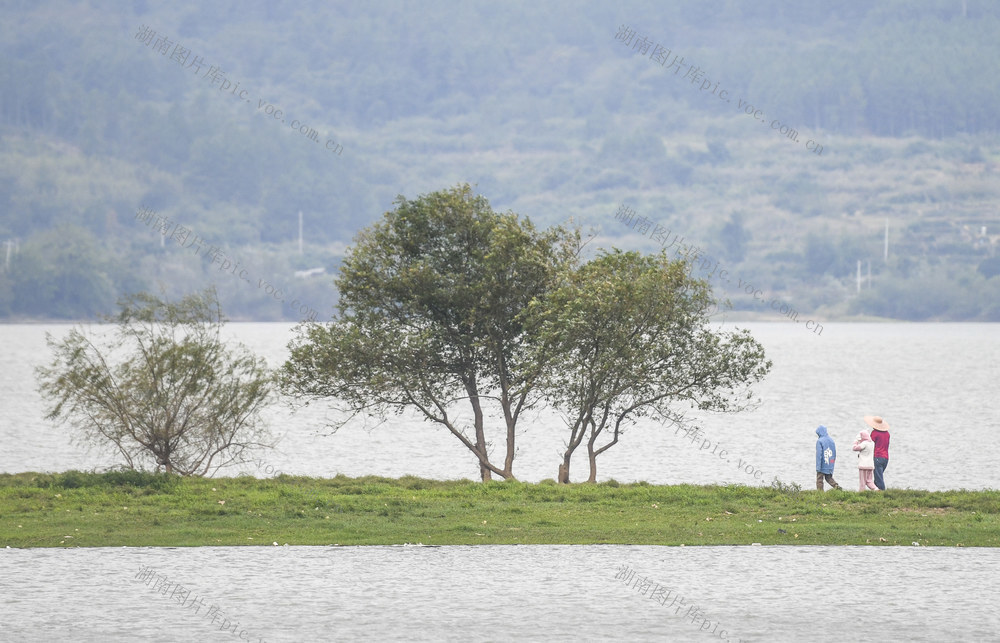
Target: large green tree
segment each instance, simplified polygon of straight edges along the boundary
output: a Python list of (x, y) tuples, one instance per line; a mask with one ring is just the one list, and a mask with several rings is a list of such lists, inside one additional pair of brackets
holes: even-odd
[[(337, 282), (340, 294), (338, 315), (329, 323), (306, 323), (290, 345), (291, 356), (283, 367), (282, 388), (297, 399), (330, 398), (337, 400), (350, 417), (361, 414), (379, 417), (414, 409), (426, 420), (445, 427), (476, 457), (484, 482), (494, 475), (513, 479), (516, 427), (521, 414), (538, 401), (536, 384), (546, 363), (523, 323), (523, 313), (532, 301), (545, 294), (576, 259), (580, 244), (579, 233), (559, 227), (540, 232), (529, 221), (511, 213), (494, 213), (487, 200), (465, 184), (410, 200), (399, 196), (394, 210), (384, 214), (383, 220), (360, 233), (341, 266)], [(500, 411), (505, 447), (502, 464), (491, 460), (486, 417), (490, 408)], [(462, 410), (471, 411), (471, 424), (461, 421)]]
[(683, 260), (671, 261), (665, 254), (646, 256), (614, 249), (579, 267), (546, 297), (535, 302), (529, 314), (529, 325), (549, 363), (540, 382), (550, 403), (566, 416), (569, 434), (558, 475), (559, 482), (569, 483), (572, 453), (586, 440), (590, 469), (589, 482), (596, 481), (598, 456), (616, 444), (629, 425), (644, 416), (681, 421), (679, 406), (693, 406), (701, 410), (736, 412), (752, 402), (751, 385), (761, 380), (771, 368), (762, 347), (747, 331), (721, 332), (707, 326), (715, 303), (707, 282), (691, 277), (691, 265)]
[(203, 475), (246, 458), (247, 453), (265, 444), (267, 432), (258, 413), (269, 400), (272, 382), (263, 360), (243, 347), (228, 347), (219, 335), (225, 321), (213, 289), (171, 303), (143, 293), (123, 298), (114, 333), (105, 328), (93, 335), (75, 327), (59, 342), (47, 333), (47, 341), (55, 356), (50, 365), (36, 368), (40, 391), (49, 403), (48, 417), (79, 428), (85, 441), (100, 446), (112, 445), (124, 458), (129, 469), (153, 468), (183, 475)]

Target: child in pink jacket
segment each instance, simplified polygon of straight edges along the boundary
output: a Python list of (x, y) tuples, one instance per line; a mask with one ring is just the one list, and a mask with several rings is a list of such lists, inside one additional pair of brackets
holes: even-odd
[(874, 443), (871, 439), (869, 430), (862, 430), (853, 444), (852, 450), (858, 451), (859, 487), (859, 491), (865, 491), (866, 489), (879, 490), (874, 481)]

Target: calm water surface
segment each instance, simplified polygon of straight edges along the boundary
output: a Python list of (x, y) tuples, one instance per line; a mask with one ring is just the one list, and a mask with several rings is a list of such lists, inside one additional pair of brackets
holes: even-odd
[[(238, 633), (253, 641), (512, 641), (622, 640), (627, 641), (720, 641), (723, 630), (729, 640), (778, 641), (963, 641), (1000, 639), (1000, 550), (909, 547), (778, 547), (505, 546), (397, 547), (235, 547), (0, 550), (0, 641), (239, 641)], [(145, 566), (205, 600), (198, 612), (134, 579)], [(624, 564), (672, 592), (678, 603), (665, 606), (614, 578)], [(683, 616), (693, 607), (717, 630), (713, 637)], [(220, 630), (225, 619), (238, 624), (237, 634)]]
[[(835, 476), (848, 488), (856, 488), (857, 468), (850, 446), (866, 414), (883, 414), (893, 430), (887, 479), (889, 486), (932, 490), (1000, 488), (1000, 476), (992, 446), (1000, 426), (995, 410), (1000, 372), (1000, 324), (826, 324), (820, 337), (792, 322), (744, 323), (763, 344), (775, 367), (758, 390), (762, 402), (757, 409), (737, 415), (700, 415), (705, 438), (728, 452), (726, 460), (702, 451), (674, 428), (647, 421), (630, 428), (620, 443), (599, 458), (598, 478), (659, 483), (769, 483), (774, 476), (809, 487), (814, 486), (814, 430), (820, 423), (828, 427), (840, 450)], [(263, 477), (278, 472), (318, 476), (375, 474), (396, 477), (408, 474), (434, 478), (478, 478), (478, 468), (467, 450), (445, 430), (410, 417), (394, 418), (382, 426), (351, 424), (329, 436), (323, 427), (337, 414), (315, 406), (295, 413), (278, 404), (267, 413), (273, 432), (281, 438), (276, 451), (263, 455), (263, 469), (246, 464), (242, 471)], [(113, 456), (70, 444), (70, 432), (43, 419), (43, 404), (35, 389), (33, 367), (50, 359), (43, 337), (46, 330), (61, 338), (71, 327), (64, 325), (0, 325), (0, 472), (57, 471), (108, 466), (117, 462)], [(533, 481), (556, 477), (565, 431), (562, 418), (546, 411), (524, 416), (514, 473), (522, 480)], [(291, 325), (279, 323), (230, 324), (229, 333), (278, 366), (286, 358)], [(585, 452), (571, 471), (574, 481), (587, 478)], [(493, 431), (494, 454), (503, 453), (502, 433)], [(493, 418), (492, 429), (501, 426), (500, 418)]]
[[(0, 641), (231, 641), (396, 640), (437, 641), (721, 640), (719, 633), (734, 641), (999, 640), (1000, 550), (909, 547), (668, 547), (604, 546), (295, 547), (0, 549)], [(705, 437), (730, 452), (726, 460), (704, 453), (672, 429), (648, 422), (634, 426), (600, 461), (599, 478), (629, 481), (762, 484), (774, 476), (808, 487), (813, 484), (815, 425), (825, 423), (841, 449), (836, 475), (846, 487), (857, 480), (849, 447), (865, 413), (881, 413), (891, 422), (893, 438), (887, 479), (890, 486), (935, 489), (1000, 487), (992, 445), (1000, 423), (993, 410), (1000, 373), (1000, 326), (984, 324), (827, 324), (821, 337), (789, 322), (746, 324), (763, 343), (776, 366), (760, 389), (760, 408), (738, 416), (702, 416)], [(249, 466), (245, 472), (263, 476), (280, 471), (317, 476), (378, 474), (395, 477), (407, 474), (438, 478), (478, 477), (473, 461), (453, 437), (421, 421), (405, 417), (378, 427), (349, 425), (333, 435), (322, 435), (331, 410), (313, 407), (294, 414), (279, 405), (268, 412), (272, 428), (282, 438), (278, 450), (263, 457), (270, 473)], [(64, 336), (66, 325), (0, 325), (0, 472), (85, 470), (115, 464), (114, 456), (71, 444), (68, 431), (45, 420), (32, 369), (49, 359), (43, 332)], [(524, 481), (554, 477), (563, 441), (561, 418), (540, 412), (525, 420), (514, 472)], [(285, 358), (290, 326), (283, 324), (231, 324), (229, 332), (277, 365)], [(134, 579), (141, 568), (150, 569), (202, 599), (200, 614)], [(614, 577), (624, 565), (674, 593), (675, 607), (665, 607)], [(692, 607), (711, 623), (715, 637), (682, 616)], [(576, 461), (573, 478), (586, 477), (582, 461)], [(737, 458), (761, 475), (737, 470)]]

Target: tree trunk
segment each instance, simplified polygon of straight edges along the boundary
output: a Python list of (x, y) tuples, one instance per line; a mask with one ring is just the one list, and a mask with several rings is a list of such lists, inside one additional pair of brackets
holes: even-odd
[(560, 483), (570, 484), (570, 480), (569, 475), (571, 458), (576, 449), (581, 443), (586, 433), (586, 425), (592, 420), (591, 415), (587, 414), (577, 418), (576, 422), (571, 431), (570, 439), (564, 452), (563, 461), (559, 467), (559, 477), (556, 482)]
[[(477, 427), (477, 441), (476, 446), (480, 453), (486, 458), (486, 450), (484, 437), (481, 429)], [(488, 468), (480, 460), (481, 478), (482, 482), (492, 481), (492, 471)]]
[[(580, 441), (575, 435), (571, 435), (570, 441), (563, 455), (563, 461), (559, 466), (559, 477), (557, 480), (558, 483), (570, 483), (569, 475), (571, 458), (577, 446), (579, 446)], [(581, 429), (580, 436), (582, 439), (583, 432)]]
[(483, 413), (478, 394), (478, 390), (475, 379), (471, 379), (466, 382), (466, 386), (470, 399), (474, 414), (474, 424), (476, 436), (476, 449), (480, 457), (481, 481), (486, 482), (492, 480), (492, 473), (489, 468), (483, 464), (483, 460), (488, 460), (488, 456), (485, 437)]
[(570, 468), (569, 455), (565, 455), (563, 463), (560, 463), (557, 479), (557, 483), (562, 484), (569, 484), (570, 482), (569, 474)]
[(596, 482), (597, 468), (597, 456), (612, 447), (618, 442), (621, 430), (620, 427), (625, 415), (621, 414), (617, 416), (614, 426), (613, 439), (599, 449), (595, 449), (595, 444), (598, 437), (604, 430), (607, 418), (602, 418), (600, 428), (592, 424), (591, 433), (587, 444), (588, 450), (588, 456), (590, 464), (590, 476), (587, 482)]
[[(600, 453), (595, 450), (595, 445), (599, 432), (592, 428), (591, 435), (588, 441), (587, 446), (589, 464), (590, 472), (588, 482), (592, 483), (596, 483), (597, 467), (597, 457)], [(603, 422), (602, 424), (602, 431), (603, 429)]]
[(597, 469), (597, 461), (596, 463), (597, 454), (593, 452), (593, 449), (588, 449), (588, 454), (590, 469), (590, 473), (587, 482), (592, 483), (596, 483)]
[(504, 475), (505, 479), (513, 478), (512, 470), (515, 453), (515, 441), (516, 437), (515, 428), (515, 422), (510, 412), (509, 405), (505, 395), (504, 406), (504, 411), (506, 427), (506, 454), (504, 468)]

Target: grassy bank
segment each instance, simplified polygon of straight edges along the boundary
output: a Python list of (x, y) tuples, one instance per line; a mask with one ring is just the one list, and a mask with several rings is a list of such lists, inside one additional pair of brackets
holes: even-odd
[(99, 474), (71, 472), (60, 474), (0, 474), (0, 547), (267, 545), (274, 543), (295, 545), (440, 544), (576, 544), (745, 545), (749, 544), (858, 545), (1000, 546), (1000, 491), (958, 491), (936, 492), (891, 489), (884, 493), (840, 491), (785, 492), (766, 488), (602, 483), (561, 486), (549, 483), (442, 481), (405, 477), (397, 480), (377, 477), (320, 479), (307, 477), (184, 479), (131, 472)]

